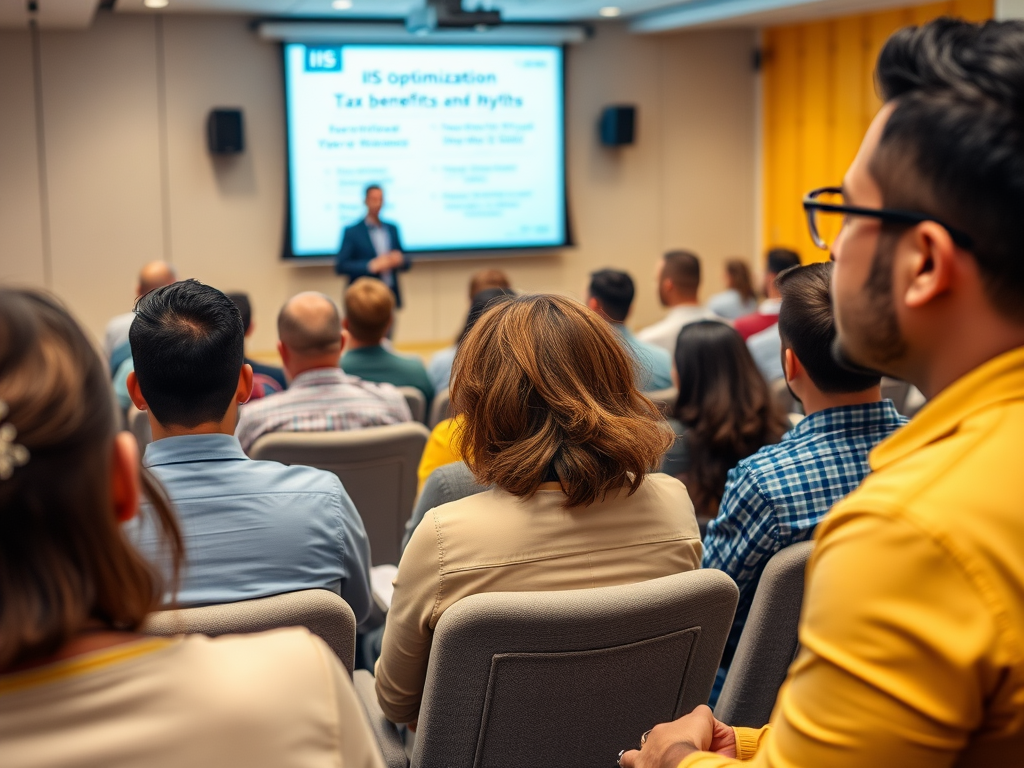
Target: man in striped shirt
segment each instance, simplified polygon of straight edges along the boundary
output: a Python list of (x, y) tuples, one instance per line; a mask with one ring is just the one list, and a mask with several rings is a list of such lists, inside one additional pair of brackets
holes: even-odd
[(314, 292), (299, 293), (286, 303), (278, 316), (279, 350), (290, 389), (242, 406), (236, 434), (246, 453), (262, 435), (278, 431), (301, 432), (346, 430), (408, 422), (413, 418), (403, 395), (392, 385), (367, 382), (344, 373), (338, 366), (343, 346), (340, 315), (337, 305), (325, 295)]

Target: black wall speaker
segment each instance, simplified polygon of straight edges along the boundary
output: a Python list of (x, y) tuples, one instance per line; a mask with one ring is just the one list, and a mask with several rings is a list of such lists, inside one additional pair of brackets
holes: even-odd
[(603, 145), (608, 146), (632, 145), (634, 141), (636, 110), (634, 106), (619, 105), (606, 107), (602, 113), (599, 125), (600, 138)]
[(207, 122), (207, 134), (209, 151), (214, 154), (231, 154), (243, 152), (244, 148), (243, 115), (241, 109), (215, 109), (210, 111)]

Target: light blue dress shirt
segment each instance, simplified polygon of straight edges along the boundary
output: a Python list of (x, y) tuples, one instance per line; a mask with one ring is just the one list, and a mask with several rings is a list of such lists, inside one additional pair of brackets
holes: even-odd
[(746, 342), (749, 350), (757, 366), (764, 376), (766, 380), (770, 382), (784, 377), (781, 354), (781, 339), (777, 323), (764, 330), (750, 336)]
[[(335, 592), (349, 603), (359, 622), (368, 616), (371, 605), (369, 574), (370, 550), (364, 526), (348, 494), (334, 474), (319, 469), (248, 459), (234, 435), (216, 434), (169, 437), (148, 445), (143, 462), (163, 484), (176, 509), (184, 538), (186, 558), (176, 599), (180, 606), (196, 606), (232, 602), (321, 587)], [(146, 558), (166, 568), (166, 554), (159, 550), (151, 515), (141, 515), (127, 524), (126, 532)]]
[(427, 366), (427, 372), (436, 394), (449, 387), (452, 370), (458, 347), (453, 345), (435, 353)]
[(612, 327), (617, 331), (635, 360), (639, 368), (637, 385), (640, 390), (646, 392), (666, 389), (672, 386), (671, 372), (672, 366), (672, 357), (666, 350), (656, 345), (641, 341), (621, 323), (612, 323)]

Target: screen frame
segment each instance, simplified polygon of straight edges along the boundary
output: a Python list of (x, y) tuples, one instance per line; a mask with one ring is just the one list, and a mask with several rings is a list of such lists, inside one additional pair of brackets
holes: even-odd
[[(559, 244), (493, 246), (471, 246), (463, 248), (415, 249), (403, 250), (414, 261), (420, 259), (438, 261), (453, 259), (498, 258), (520, 251), (524, 256), (543, 256), (562, 249), (575, 247), (576, 243), (570, 217), (568, 190), (568, 141), (566, 125), (567, 78), (566, 71), (568, 45), (516, 43), (504, 43), (486, 46), (498, 48), (516, 48), (547, 47), (560, 49), (561, 101), (562, 202), (563, 242)], [(336, 253), (297, 255), (293, 250), (291, 123), (289, 116), (289, 94), (286, 47), (291, 44), (309, 45), (299, 40), (283, 40), (278, 45), (281, 70), (285, 145), (285, 222), (281, 255), (281, 260), (293, 265), (323, 266), (335, 263)], [(361, 47), (392, 47), (396, 45), (406, 45), (418, 47), (457, 47), (472, 48), (481, 46), (472, 44), (442, 43), (383, 43), (337, 42), (339, 46), (353, 45)]]

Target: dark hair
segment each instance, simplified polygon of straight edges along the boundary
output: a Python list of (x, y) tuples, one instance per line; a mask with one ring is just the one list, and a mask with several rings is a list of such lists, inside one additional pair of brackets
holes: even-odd
[(775, 279), (782, 298), (778, 324), (783, 349), (791, 348), (817, 389), (824, 393), (849, 393), (860, 392), (879, 385), (880, 377), (851, 372), (837, 363), (832, 353), (836, 332), (831, 300), (830, 285), (833, 266), (831, 261), (786, 269)]
[(239, 311), (229, 298), (216, 289), (193, 280), (186, 280), (152, 291), (137, 302), (129, 337), (139, 386), (154, 417), (162, 424), (194, 428), (200, 424), (222, 420), (237, 390), (239, 373), (244, 361), (244, 331)]
[(170, 554), (172, 581), (165, 585), (160, 574), (129, 544), (115, 518), (111, 486), (111, 460), (117, 427), (108, 369), (71, 316), (51, 298), (35, 292), (0, 288), (0, 398), (9, 410), (0, 420), (16, 430), (14, 441), (28, 450), (28, 462), (0, 481), (0, 672), (22, 662), (51, 655), (94, 621), (111, 630), (137, 630), (150, 612), (160, 605), (167, 585), (173, 589), (183, 554), (182, 538), (167, 498), (156, 480), (143, 468), (142, 485)]
[(681, 250), (674, 250), (665, 253), (663, 257), (664, 265), (662, 276), (668, 278), (681, 292), (696, 293), (699, 288), (701, 279), (701, 270), (699, 257), (691, 251)]
[(875, 78), (882, 99), (896, 102), (869, 168), (881, 189), (885, 207), (924, 212), (969, 235), (973, 241), (971, 251), (979, 266), (989, 298), (997, 310), (1019, 322), (1024, 320), (1024, 229), (1020, 226), (1024, 205), (1024, 21), (970, 23), (944, 17), (921, 27), (907, 27), (891, 36), (879, 55)]
[(731, 259), (726, 262), (725, 268), (731, 283), (731, 287), (738, 293), (744, 302), (749, 301), (756, 298), (756, 294), (752, 286), (750, 271), (746, 262), (740, 259)]
[(628, 315), (635, 293), (633, 280), (626, 272), (610, 269), (604, 269), (592, 273), (589, 288), (589, 295), (599, 302), (604, 313), (612, 320), (618, 322), (624, 322)]
[(376, 183), (372, 183), (367, 185), (364, 189), (364, 199), (368, 196), (370, 192), (375, 190), (383, 192), (381, 185)]
[(552, 295), (533, 295), (506, 300), (490, 308), (475, 325), (457, 352), (451, 388), (453, 413), (464, 417), (454, 441), (479, 482), (528, 499), (544, 481), (559, 480), (566, 497), (565, 507), (585, 506), (603, 498), (606, 493), (628, 485), (635, 493), (648, 472), (655, 470), (672, 437), (657, 407), (636, 389), (634, 362), (607, 323), (578, 302)]
[(235, 292), (237, 293), (226, 293), (227, 297), (234, 303), (240, 314), (244, 332), (248, 332), (251, 325), (252, 312), (250, 299), (247, 293)]
[(465, 325), (456, 341), (456, 345), (460, 345), (485, 311), (493, 305), (514, 297), (515, 293), (509, 289), (497, 288), (487, 288), (474, 296), (467, 317)]
[(767, 255), (767, 264), (766, 271), (770, 274), (779, 274), (787, 269), (801, 265), (800, 255), (793, 250), (786, 248), (772, 248)]
[(690, 459), (687, 486), (698, 516), (715, 516), (724, 491), (727, 473), (741, 460), (768, 444), (777, 442), (789, 427), (788, 421), (775, 402), (743, 339), (735, 329), (723, 323), (708, 320), (691, 323), (683, 327), (676, 342), (675, 359), (679, 391), (674, 413), (686, 428)]

